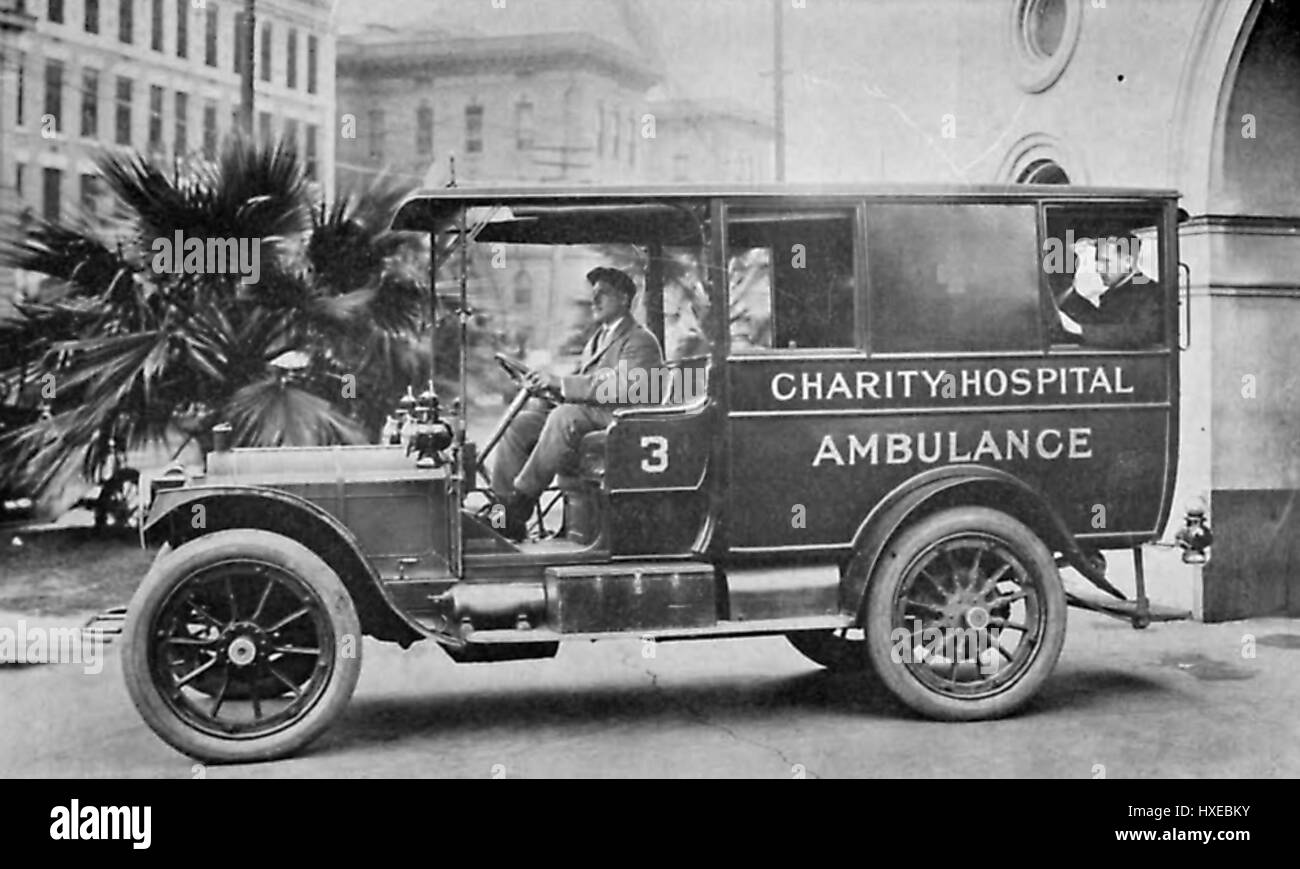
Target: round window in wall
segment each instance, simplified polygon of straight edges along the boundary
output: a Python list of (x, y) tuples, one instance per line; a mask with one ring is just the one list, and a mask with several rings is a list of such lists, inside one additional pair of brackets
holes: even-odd
[(1055, 161), (1048, 159), (1036, 160), (1025, 167), (1016, 178), (1016, 183), (1023, 184), (1041, 184), (1068, 185), (1070, 180), (1066, 172)]
[(1079, 37), (1082, 14), (1082, 0), (1011, 0), (1012, 15), (1010, 35), (1013, 51), (1018, 61), (1018, 84), (1028, 92), (1038, 92), (1050, 87), (1062, 74), (1072, 55)]

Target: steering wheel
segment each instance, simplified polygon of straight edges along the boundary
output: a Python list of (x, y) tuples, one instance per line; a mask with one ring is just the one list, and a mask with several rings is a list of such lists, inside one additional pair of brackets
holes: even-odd
[(534, 390), (527, 386), (524, 380), (525, 375), (531, 370), (522, 360), (502, 353), (495, 353), (494, 358), (515, 384), (532, 395), (558, 402), (563, 400), (558, 391), (550, 388), (545, 388)]
[(483, 470), (483, 462), (496, 446), (508, 427), (524, 408), (529, 398), (533, 396), (543, 397), (556, 401), (563, 399), (552, 389), (532, 390), (524, 381), (524, 377), (531, 370), (523, 361), (502, 353), (495, 353), (494, 358), (515, 384), (519, 386), (519, 391), (490, 435), (479, 455), (479, 469)]
[(511, 356), (499, 352), (494, 354), (494, 357), (497, 362), (506, 373), (517, 385), (524, 386), (524, 377), (530, 369), (523, 361)]

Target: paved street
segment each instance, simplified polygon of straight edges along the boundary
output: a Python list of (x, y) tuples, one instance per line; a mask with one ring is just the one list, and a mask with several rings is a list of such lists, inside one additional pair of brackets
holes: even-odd
[[(780, 638), (659, 645), (653, 660), (643, 659), (638, 641), (565, 646), (553, 661), (457, 666), (428, 643), (403, 652), (395, 647), (368, 643), (360, 686), (343, 718), (301, 758), (263, 765), (201, 769), (157, 740), (136, 715), (125, 692), (114, 646), (102, 674), (88, 677), (78, 665), (0, 667), (0, 776), (286, 777), (691, 777), (760, 776), (857, 777), (1006, 776), (1099, 777), (1199, 777), (1300, 776), (1300, 623), (1275, 618), (1215, 625), (1163, 625), (1142, 633), (1100, 616), (1072, 610), (1069, 638), (1056, 672), (1029, 711), (1009, 721), (954, 725), (921, 721), (852, 677), (832, 676), (808, 663)], [(1255, 636), (1255, 657), (1242, 657), (1243, 636)]]

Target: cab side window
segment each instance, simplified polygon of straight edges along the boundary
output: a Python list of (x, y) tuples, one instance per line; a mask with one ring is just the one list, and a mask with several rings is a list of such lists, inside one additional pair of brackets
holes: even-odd
[(854, 216), (853, 210), (799, 211), (776, 211), (768, 209), (731, 208), (728, 212), (728, 274), (731, 353), (740, 354), (775, 350), (815, 348), (851, 348), (856, 346), (855, 325)]
[(1139, 349), (1160, 346), (1164, 339), (1164, 303), (1159, 266), (1161, 212), (1157, 209), (1111, 204), (1047, 206), (1043, 258), (1043, 318), (1053, 345), (1108, 349)]
[(1039, 316), (1036, 209), (1033, 205), (987, 204), (872, 204), (867, 211), (867, 265), (871, 298), (871, 351), (905, 353), (1035, 350), (1041, 347)]

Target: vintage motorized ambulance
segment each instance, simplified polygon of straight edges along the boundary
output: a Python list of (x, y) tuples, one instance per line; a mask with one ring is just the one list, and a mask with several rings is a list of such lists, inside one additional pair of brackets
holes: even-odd
[[(1140, 625), (1180, 615), (1151, 606), (1140, 581), (1130, 601), (1107, 578), (1103, 550), (1133, 550), (1160, 537), (1169, 517), (1178, 449), (1180, 301), (1176, 192), (1043, 186), (834, 189), (777, 186), (731, 190), (440, 190), (412, 197), (397, 214), (394, 228), (431, 234), (436, 282), (459, 284), (451, 314), (469, 320), (472, 250), (559, 248), (590, 253), (595, 261), (630, 263), (644, 299), (636, 313), (668, 350), (664, 371), (646, 372), (644, 394), (583, 440), (577, 470), (554, 481), (558, 509), (535, 522), (533, 540), (510, 542), (483, 496), (485, 469), (504, 428), (530, 397), (524, 386), (488, 438), (469, 438), (462, 401), (451, 412), (430, 393), (408, 410), (416, 430), (413, 452), (396, 445), (232, 450), (220, 438), (203, 475), (156, 492), (142, 533), (164, 549), (131, 604), (122, 653), (129, 692), (149, 726), (177, 749), (211, 762), (267, 759), (295, 752), (326, 728), (350, 698), (359, 672), (362, 634), (403, 645), (432, 640), (458, 663), (553, 657), (562, 641), (636, 636), (658, 641), (783, 634), (813, 662), (874, 678), (918, 714), (944, 719), (987, 719), (1020, 709), (1049, 675), (1063, 646), (1068, 603), (1106, 610)], [(1066, 593), (1060, 571), (1069, 566), (1103, 594)], [(502, 367), (519, 379), (525, 363), (499, 354)], [(1208, 537), (1189, 533), (1182, 544), (1199, 551)], [(460, 396), (469, 390), (461, 341)], [(1069, 308), (1072, 293), (1093, 308)]]

